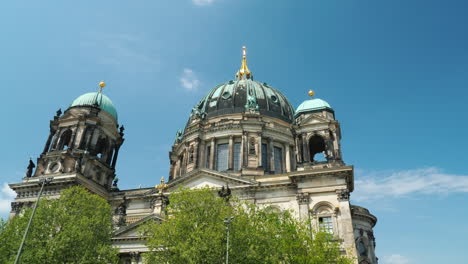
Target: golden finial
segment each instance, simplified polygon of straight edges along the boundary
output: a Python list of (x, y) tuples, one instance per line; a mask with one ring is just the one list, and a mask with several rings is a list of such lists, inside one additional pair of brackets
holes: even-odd
[(103, 88), (107, 85), (104, 83), (106, 82), (102, 81), (98, 83), (100, 84), (99, 85), (100, 89), (99, 87), (99, 93), (101, 93)]
[(169, 186), (165, 183), (164, 178), (165, 177), (161, 177), (160, 184), (159, 184), (156, 186), (154, 187), (161, 192), (162, 192), (168, 188)]
[(251, 73), (249, 69), (248, 69), (246, 57), (246, 48), (244, 45), (242, 48), (242, 62), (241, 67), (239, 70), (237, 78), (240, 80), (241, 78), (242, 80), (245, 75), (245, 78), (250, 79), (251, 77)]
[(308, 95), (311, 97), (313, 97), (315, 93), (314, 92), (313, 90), (309, 90)]

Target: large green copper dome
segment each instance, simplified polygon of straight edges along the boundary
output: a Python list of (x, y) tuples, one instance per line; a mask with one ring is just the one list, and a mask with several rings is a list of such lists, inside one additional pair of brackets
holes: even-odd
[(300, 113), (313, 112), (325, 110), (333, 111), (332, 107), (325, 101), (321, 99), (309, 99), (311, 100), (307, 100), (300, 104), (298, 108), (296, 109), (295, 114), (296, 116), (300, 114)]
[(257, 111), (261, 114), (273, 117), (292, 123), (294, 111), (290, 103), (282, 93), (265, 83), (258, 82), (251, 79), (240, 79), (242, 80), (231, 81), (218, 85), (209, 91), (205, 97), (193, 108), (192, 115), (200, 115), (202, 118), (244, 112), (250, 110)]
[(106, 112), (115, 118), (116, 122), (118, 119), (117, 111), (111, 100), (105, 95), (101, 93), (97, 92), (90, 92), (92, 93), (87, 93), (82, 95), (77, 98), (71, 103), (70, 107), (83, 106), (96, 106), (96, 105), (102, 110)]

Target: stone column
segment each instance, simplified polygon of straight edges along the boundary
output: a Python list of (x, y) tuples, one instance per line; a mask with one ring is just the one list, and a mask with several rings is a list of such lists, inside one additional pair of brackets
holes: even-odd
[(301, 220), (309, 220), (309, 206), (310, 200), (309, 193), (298, 193), (296, 196), (297, 201), (299, 206), (299, 216)]
[(288, 143), (286, 143), (285, 145), (284, 143), (285, 155), (285, 159), (286, 167), (285, 165), (286, 172), (291, 172), (291, 160), (290, 147)]
[(302, 143), (300, 139), (298, 138), (300, 137), (296, 137), (295, 140), (296, 149), (295, 147), (296, 155), (296, 159), (298, 163), (302, 163)]
[(215, 137), (211, 138), (210, 151), (210, 164), (209, 168), (213, 170), (215, 168), (214, 164), (215, 156), (215, 138), (213, 138)]
[(92, 145), (91, 146), (93, 139), (94, 141), (95, 135), (96, 133), (97, 135), (96, 130), (97, 130), (95, 126), (94, 126), (90, 128), (91, 132), (90, 131), (89, 140), (88, 138), (84, 139), (88, 142), (86, 142), (85, 150), (89, 151), (89, 150)]
[(206, 144), (205, 141), (202, 141), (198, 144), (200, 144), (199, 148), (198, 163), (198, 167), (201, 168), (205, 168), (206, 163), (206, 159), (209, 157), (206, 157), (205, 152), (206, 148)]
[(111, 166), (114, 170), (115, 168), (118, 156), (119, 150), (121, 145), (116, 145), (115, 148), (115, 150)]
[(56, 145), (59, 138), (59, 131), (61, 130), (56, 130), (54, 136), (53, 135), (53, 140), (51, 146), (51, 150), (56, 148)]
[(241, 136), (241, 140), (240, 157), (240, 161), (239, 168), (241, 169), (243, 168), (245, 163), (244, 160), (244, 152), (245, 154), (244, 146), (245, 144), (244, 135)]
[(302, 145), (303, 151), (303, 163), (310, 162), (311, 160), (309, 151), (309, 147), (307, 141), (307, 136), (305, 133), (302, 135), (302, 139), (303, 147)]
[(257, 153), (258, 155), (258, 167), (262, 167), (263, 163), (262, 165), (262, 137), (260, 132), (258, 135)]
[(193, 164), (194, 168), (198, 168), (198, 164), (199, 154), (198, 156), (199, 150), (200, 140), (197, 138), (194, 145), (193, 156)]
[(243, 136), (243, 144), (242, 149), (243, 147), (243, 153), (242, 157), (243, 161), (243, 166), (247, 168), (249, 166), (248, 161), (249, 150), (248, 133), (244, 131)]
[(67, 148), (71, 149), (74, 149), (74, 147), (78, 131), (79, 127), (77, 124), (76, 126), (72, 131), (71, 139), (69, 143), (69, 147)]
[(268, 157), (270, 162), (269, 163), (269, 170), (272, 174), (275, 170), (274, 149), (272, 138), (268, 138)]
[(232, 134), (229, 138), (229, 145), (228, 162), (228, 170), (233, 170), (233, 159), (234, 155), (233, 150), (233, 138)]
[(51, 142), (52, 139), (55, 133), (55, 131), (51, 129), (47, 140), (44, 148), (42, 153), (46, 153), (49, 149)]

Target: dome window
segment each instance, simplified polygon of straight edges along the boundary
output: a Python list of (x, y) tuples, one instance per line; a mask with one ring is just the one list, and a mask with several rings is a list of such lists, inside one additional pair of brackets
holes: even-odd
[(222, 94), (222, 98), (225, 100), (229, 99), (231, 96), (231, 94), (227, 91), (226, 91)]

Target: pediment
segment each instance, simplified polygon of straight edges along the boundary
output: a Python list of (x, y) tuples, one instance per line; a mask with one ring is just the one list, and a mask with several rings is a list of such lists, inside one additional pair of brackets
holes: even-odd
[(211, 187), (216, 188), (228, 185), (231, 187), (242, 186), (254, 186), (259, 184), (257, 181), (251, 180), (228, 174), (229, 173), (220, 172), (207, 169), (199, 169), (174, 180), (169, 183), (169, 188), (174, 190), (180, 187), (196, 188)]
[(330, 120), (324, 117), (318, 115), (314, 115), (312, 114), (308, 116), (305, 119), (301, 120), (300, 125), (316, 124), (320, 124), (329, 123), (330, 121)]
[(153, 214), (151, 214), (138, 221), (128, 225), (120, 228), (114, 231), (113, 238), (114, 239), (122, 239), (139, 237), (139, 227), (141, 226), (148, 221), (162, 221), (162, 218), (159, 217)]

